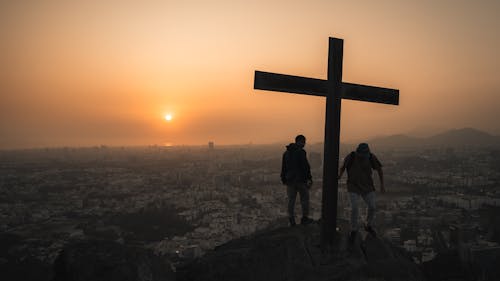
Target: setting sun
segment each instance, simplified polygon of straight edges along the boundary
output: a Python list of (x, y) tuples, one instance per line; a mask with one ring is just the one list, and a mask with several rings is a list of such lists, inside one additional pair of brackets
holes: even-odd
[[(373, 1), (292, 1), (248, 1), (163, 1), (147, 0), (143, 1), (66, 1), (62, 4), (48, 5), (43, 1), (0, 1), (0, 151), (19, 148), (109, 145), (150, 145), (171, 141), (177, 145), (205, 145), (209, 139), (219, 144), (280, 143), (301, 132), (309, 142), (324, 142), (325, 97), (279, 93), (253, 89), (255, 70), (323, 80), (327, 78), (328, 37), (344, 38), (343, 81), (402, 90), (401, 105), (397, 107), (350, 101), (342, 101), (341, 140), (354, 143), (385, 135), (411, 134), (418, 137), (429, 136), (449, 129), (468, 127), (480, 129), (494, 135), (500, 135), (500, 122), (496, 122), (500, 103), (500, 70), (499, 1), (490, 0), (468, 1), (414, 1), (411, 6), (399, 0)], [(348, 24), (354, 15), (357, 24)], [(470, 91), (475, 92), (474, 99), (470, 99)], [(282, 36), (291, 32), (294, 36)]]

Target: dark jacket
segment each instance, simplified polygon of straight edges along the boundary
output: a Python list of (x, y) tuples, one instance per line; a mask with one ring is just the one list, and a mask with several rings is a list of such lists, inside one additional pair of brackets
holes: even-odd
[(307, 181), (312, 179), (310, 170), (310, 166), (307, 159), (306, 152), (303, 148), (294, 143), (292, 143), (285, 147), (288, 149), (284, 152), (282, 160), (281, 178), (282, 184), (307, 183)]

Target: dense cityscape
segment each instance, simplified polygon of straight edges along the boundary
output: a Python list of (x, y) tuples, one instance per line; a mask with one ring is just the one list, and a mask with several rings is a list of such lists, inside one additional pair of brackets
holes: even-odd
[[(29, 267), (42, 274), (48, 274), (51, 265), (65, 244), (71, 240), (98, 238), (144, 247), (169, 260), (174, 270), (177, 261), (202, 256), (205, 252), (233, 239), (267, 229), (286, 226), (286, 190), (280, 181), (279, 173), (284, 145), (262, 145), (218, 146), (211, 141), (207, 146), (177, 147), (152, 146), (146, 147), (118, 147), (52, 148), (0, 152), (0, 267), (3, 271)], [(500, 149), (492, 147), (372, 148), (384, 166), (387, 194), (377, 194), (377, 229), (381, 236), (408, 251), (417, 264), (432, 260), (438, 253), (454, 248), (459, 250), (464, 260), (482, 259), (500, 253), (500, 168), (498, 164)], [(311, 193), (312, 219), (319, 220), (321, 208), (322, 144), (313, 144), (306, 147), (314, 181)], [(347, 222), (351, 211), (343, 177), (339, 192), (339, 221)], [(340, 154), (346, 156), (355, 146), (343, 145)], [(376, 189), (380, 183), (375, 179)]]

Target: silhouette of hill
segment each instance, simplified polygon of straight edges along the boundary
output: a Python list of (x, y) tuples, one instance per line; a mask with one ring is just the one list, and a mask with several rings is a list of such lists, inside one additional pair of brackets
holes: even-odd
[(389, 242), (367, 235), (363, 241), (360, 236), (352, 245), (348, 243), (347, 233), (340, 233), (333, 254), (328, 255), (322, 254), (319, 243), (320, 225), (315, 223), (307, 226), (284, 227), (231, 241), (221, 246), (201, 257), (177, 269), (177, 280), (186, 281), (205, 280), (203, 281), (246, 280), (361, 280), (425, 280), (424, 273), (413, 261), (405, 250), (394, 246)]
[(469, 145), (480, 146), (500, 145), (500, 137), (491, 135), (487, 133), (476, 129), (470, 128), (464, 128), (462, 129), (457, 129), (448, 131), (428, 138), (428, 140), (431, 144), (438, 145), (443, 145), (450, 144), (458, 146), (465, 146)]
[(371, 145), (379, 147), (406, 147), (439, 146), (454, 147), (477, 146), (485, 146), (500, 147), (500, 136), (495, 136), (473, 128), (464, 128), (460, 129), (454, 129), (425, 138), (421, 138), (404, 135), (401, 134), (381, 137), (374, 138), (368, 141)]
[[(323, 254), (319, 245), (320, 237), (320, 224), (316, 222), (306, 226), (286, 227), (264, 230), (255, 234), (230, 241), (208, 252), (202, 257), (177, 264), (175, 272), (171, 269), (171, 262), (168, 258), (154, 255), (150, 250), (111, 241), (99, 240), (75, 241), (68, 243), (60, 253), (53, 265), (52, 280), (102, 280), (167, 281), (171, 280), (184, 281), (214, 281), (237, 280), (241, 281), (268, 280), (295, 280), (299, 281), (345, 280), (349, 281), (388, 280), (394, 281), (439, 280), (457, 281), (476, 280), (498, 280), (498, 266), (499, 256), (494, 252), (479, 256), (475, 264), (463, 259), (457, 249), (439, 253), (435, 259), (420, 265), (414, 263), (409, 253), (385, 240), (368, 235), (363, 232), (350, 244), (347, 232), (339, 233), (331, 254)], [(21, 276), (18, 269), (13, 277)], [(15, 278), (12, 280), (25, 280), (22, 278)]]
[(368, 142), (371, 146), (384, 147), (393, 147), (406, 146), (404, 147), (411, 146), (409, 147), (417, 146), (421, 144), (421, 140), (420, 138), (412, 137), (401, 134), (396, 134), (398, 135), (394, 135), (374, 138), (368, 141)]

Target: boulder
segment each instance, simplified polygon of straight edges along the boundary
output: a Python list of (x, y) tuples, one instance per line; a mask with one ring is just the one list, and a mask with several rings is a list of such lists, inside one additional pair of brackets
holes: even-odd
[(98, 281), (102, 280), (111, 281), (162, 281), (175, 280), (175, 276), (168, 262), (153, 254), (149, 251), (144, 249), (130, 246), (126, 246), (113, 241), (93, 240), (87, 241), (73, 242), (65, 246), (57, 258), (54, 264), (54, 281)]

